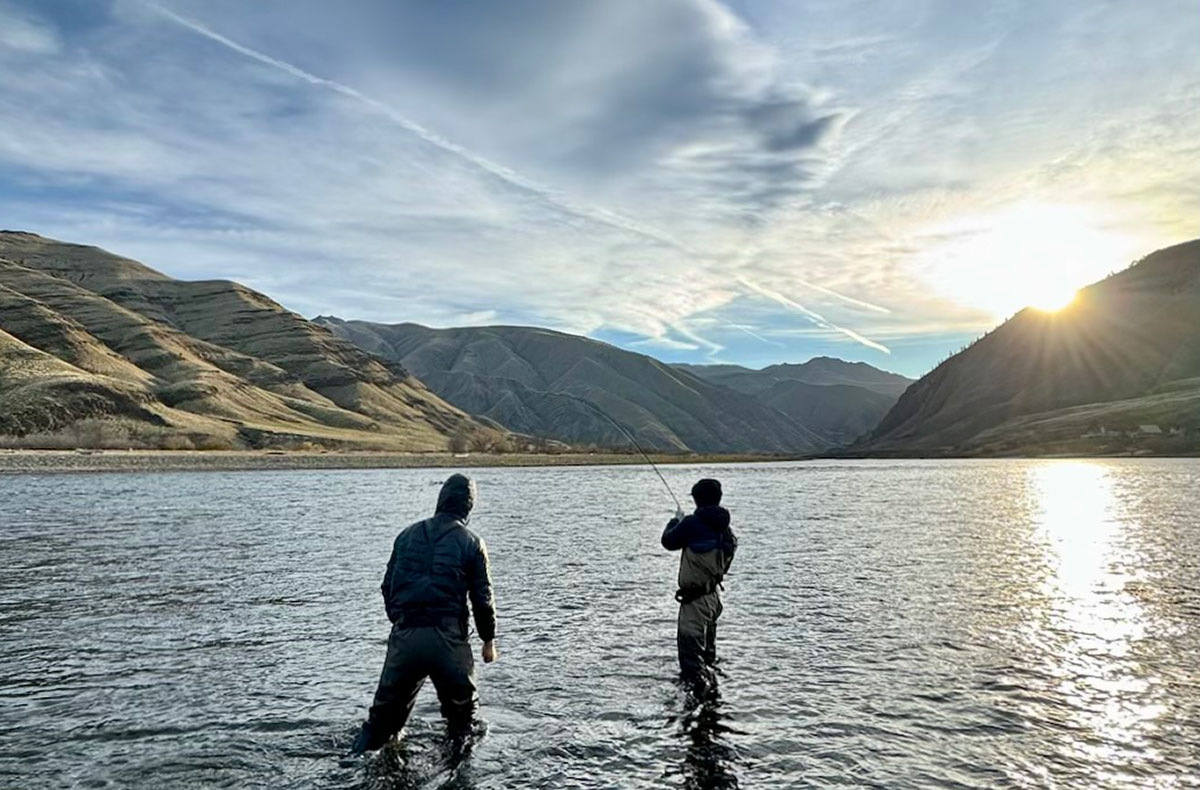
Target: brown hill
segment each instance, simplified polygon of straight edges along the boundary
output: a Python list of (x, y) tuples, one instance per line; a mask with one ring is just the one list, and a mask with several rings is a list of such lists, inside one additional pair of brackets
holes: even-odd
[(1158, 251), (1122, 272), (1083, 289), (1071, 306), (1055, 314), (1026, 309), (913, 384), (858, 449), (872, 453), (903, 454), (1005, 452), (1035, 446), (1044, 440), (1060, 441), (1100, 430), (1126, 432), (1148, 423), (1185, 432), (1200, 429), (1200, 241)]
[(20, 435), (56, 431), (82, 419), (93, 418), (124, 417), (157, 426), (166, 424), (148, 406), (152, 399), (143, 388), (107, 376), (90, 374), (24, 342), (0, 329), (0, 434)]
[[(11, 400), (20, 395), (22, 420), (0, 430), (12, 434), (63, 430), (74, 422), (119, 415), (123, 423), (109, 432), (114, 444), (150, 445), (178, 434), (174, 446), (262, 446), (312, 444), (410, 450), (443, 450), (450, 434), (490, 432), (427, 390), (422, 383), (397, 366), (390, 366), (240, 284), (219, 281), (192, 283), (174, 280), (141, 264), (95, 248), (61, 243), (26, 233), (0, 232), (0, 327), (10, 339), (0, 377), (0, 394)], [(109, 388), (113, 404), (127, 395), (146, 409), (77, 406), (79, 399), (63, 400), (43, 385), (64, 375), (73, 382), (86, 381), (92, 394)], [(30, 367), (29, 348), (62, 364), (57, 366), (42, 358)], [(40, 385), (28, 370), (53, 370)], [(16, 390), (15, 364), (22, 359), (22, 389)]]

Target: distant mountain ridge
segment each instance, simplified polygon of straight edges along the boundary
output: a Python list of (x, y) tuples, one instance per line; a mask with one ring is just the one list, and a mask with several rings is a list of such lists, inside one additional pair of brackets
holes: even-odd
[(1100, 447), (1078, 443), (1089, 436), (1160, 430), (1200, 436), (1200, 240), (1160, 250), (1127, 269), (1081, 290), (1073, 304), (1056, 314), (1025, 309), (962, 352), (955, 354), (909, 388), (875, 430), (853, 449), (868, 454), (990, 454), (1019, 452), (1038, 447)]
[(539, 328), (504, 326), (434, 329), (410, 323), (389, 325), (324, 316), (313, 320), (368, 350), (404, 365), (450, 403), (517, 432), (554, 438), (569, 443), (625, 447), (629, 440), (591, 406), (597, 406), (648, 447), (673, 451), (811, 453), (851, 441), (872, 428), (896, 398), (853, 385), (822, 386), (789, 379), (790, 375), (839, 381), (862, 380), (886, 391), (910, 380), (860, 364), (825, 359), (808, 365), (780, 365), (766, 373), (733, 366), (668, 365), (650, 357), (587, 338)]
[(675, 366), (714, 383), (745, 393), (793, 418), (825, 438), (828, 446), (849, 444), (873, 429), (913, 380), (860, 362), (853, 363), (829, 357), (817, 357), (801, 364), (778, 364), (755, 370), (735, 365), (701, 365), (679, 364)]
[(25, 232), (0, 231), (0, 435), (52, 434), (88, 421), (113, 442), (141, 446), (161, 441), (175, 446), (253, 447), (312, 443), (329, 446), (443, 450), (451, 433), (489, 430), (429, 392), (423, 384), (398, 366), (386, 364), (239, 283), (220, 281), (188, 282), (175, 280), (142, 264), (93, 247), (63, 243)]
[(802, 363), (785, 363), (772, 365), (756, 370), (736, 365), (698, 365), (681, 363), (676, 366), (716, 383), (753, 394), (763, 391), (782, 381), (796, 381), (819, 386), (846, 385), (859, 387), (897, 399), (914, 380), (899, 374), (888, 372), (862, 362), (851, 362), (820, 355)]
[(481, 415), (513, 431), (554, 438), (569, 443), (617, 447), (628, 446), (628, 440), (596, 408), (633, 433), (644, 447), (670, 451), (806, 454), (828, 447), (828, 441), (788, 416), (759, 401), (649, 357), (590, 339), (539, 328), (502, 326), (450, 329), (434, 329), (410, 323), (389, 325), (319, 316), (315, 321), (364, 348), (403, 365), (445, 399), (469, 413)]

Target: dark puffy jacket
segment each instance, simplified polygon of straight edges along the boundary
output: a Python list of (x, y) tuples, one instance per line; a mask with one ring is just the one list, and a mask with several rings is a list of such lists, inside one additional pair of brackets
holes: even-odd
[(725, 508), (718, 506), (698, 507), (693, 514), (687, 515), (682, 519), (671, 519), (662, 536), (662, 545), (669, 550), (678, 550), (689, 548), (698, 553), (705, 553), (719, 548), (723, 550), (731, 560), (736, 551), (738, 542), (730, 527), (731, 519), (730, 513)]
[(672, 519), (666, 527), (661, 539), (663, 547), (669, 550), (682, 550), (678, 582), (681, 590), (698, 589), (714, 591), (723, 579), (732, 562), (738, 546), (738, 541), (730, 526), (730, 513), (720, 506), (704, 506), (696, 509), (694, 513), (681, 519)]
[(412, 524), (397, 536), (381, 587), (388, 617), (394, 623), (402, 621), (419, 625), (428, 625), (447, 618), (467, 619), (467, 601), (469, 597), (478, 635), (486, 642), (495, 638), (496, 620), (488, 557), (484, 541), (465, 526), (474, 501), (473, 484), (465, 476), (456, 474), (447, 480), (440, 493), (434, 517)]

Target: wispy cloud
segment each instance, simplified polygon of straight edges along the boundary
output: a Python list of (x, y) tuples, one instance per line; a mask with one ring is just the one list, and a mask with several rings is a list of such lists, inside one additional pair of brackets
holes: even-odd
[(843, 294), (821, 285), (809, 281), (802, 278), (796, 278), (796, 281), (807, 288), (815, 290), (851, 305), (867, 310), (880, 313), (887, 314), (891, 313), (890, 309)]
[(633, 347), (655, 348), (666, 349), (676, 351), (695, 351), (701, 348), (700, 344), (681, 341), (666, 337), (651, 337), (629, 343)]
[(783, 344), (765, 337), (754, 330), (754, 328), (743, 324), (734, 323), (719, 317), (716, 318), (724, 325), (734, 329), (764, 344), (777, 347), (782, 348)]
[(7, 3), (0, 3), (0, 48), (7, 48), (13, 51), (35, 55), (47, 55), (59, 53), (61, 46), (61, 41), (51, 26)]
[(557, 208), (585, 220), (602, 224), (689, 252), (689, 248), (667, 234), (645, 226), (611, 211), (579, 204), (543, 185), (538, 184), (512, 170), (473, 153), (414, 122), (388, 105), (352, 87), (311, 73), (289, 63), (243, 45), (197, 22), (156, 3), (146, 2), (146, 6), (188, 29), (253, 60), (281, 71), (311, 85), (330, 90), (360, 102), (424, 141), (471, 164), (484, 172), (501, 180), (512, 187), (529, 192), (551, 203)]
[(724, 350), (724, 346), (720, 344), (707, 339), (701, 336), (688, 327), (681, 320), (668, 323), (669, 328), (675, 332), (691, 341), (699, 347), (706, 349), (709, 356), (712, 357)]
[(869, 339), (855, 331), (835, 324), (822, 315), (787, 297), (780, 293), (757, 284), (744, 277), (739, 277), (739, 281), (752, 291), (773, 300), (786, 307), (804, 315), (818, 326), (834, 330), (859, 343), (870, 348), (889, 354), (892, 352), (885, 346)]
[(619, 339), (693, 360), (772, 361), (823, 353), (874, 360), (886, 347), (904, 373), (917, 373), (1000, 317), (966, 297), (974, 282), (1002, 282), (1014, 264), (982, 254), (960, 262), (969, 230), (1012, 236), (1003, 220), (1021, 206), (1076, 206), (1098, 238), (1123, 238), (1122, 246), (1096, 243), (1077, 276), (1119, 268), (1131, 244), (1143, 252), (1194, 235), (1200, 194), (1200, 85), (1190, 71), (1195, 42), (1176, 21), (1193, 12), (1188, 0), (1098, 7), (1087, 0), (1016, 1), (978, 9), (950, 0), (905, 4), (876, 0), (798, 6), (765, 0), (609, 0), (401, 3), (377, 0), (335, 5), (315, 0), (140, 0), (76, 5), (0, 0), (0, 124), (0, 204), (5, 224), (111, 248), (182, 277), (232, 277), (267, 291), (295, 310), (389, 321), (534, 323)]

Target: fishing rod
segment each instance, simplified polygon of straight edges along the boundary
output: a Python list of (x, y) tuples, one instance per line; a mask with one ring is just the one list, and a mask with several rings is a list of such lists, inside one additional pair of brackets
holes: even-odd
[(631, 432), (597, 405), (585, 399), (563, 392), (555, 392), (550, 394), (568, 398), (585, 405), (597, 413), (614, 426), (629, 439), (632, 444), (640, 453), (658, 477), (676, 505), (678, 511), (683, 511), (682, 506), (668, 482), (649, 454), (643, 448)]

